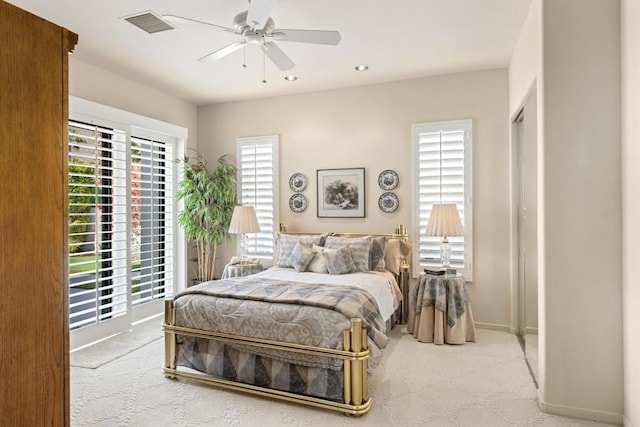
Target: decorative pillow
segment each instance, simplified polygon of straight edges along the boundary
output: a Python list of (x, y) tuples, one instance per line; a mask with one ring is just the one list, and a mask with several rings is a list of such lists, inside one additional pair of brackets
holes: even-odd
[(296, 269), (296, 271), (301, 272), (305, 271), (310, 262), (314, 257), (315, 253), (311, 247), (306, 246), (299, 241), (295, 246), (288, 261), (288, 263)]
[(368, 236), (357, 238), (330, 236), (326, 240), (324, 247), (330, 249), (338, 249), (347, 246), (350, 248), (352, 258), (357, 270), (360, 271), (369, 271), (369, 257), (371, 246), (372, 237)]
[(373, 237), (371, 243), (370, 255), (369, 260), (369, 269), (376, 271), (385, 271), (385, 252), (387, 240), (387, 237), (382, 236), (380, 237)]
[(314, 244), (321, 246), (327, 234), (317, 235), (298, 235), (278, 234), (278, 238), (277, 240), (278, 246), (277, 257), (274, 263), (276, 266), (283, 267), (293, 267), (289, 263), (289, 259), (294, 248), (297, 243), (300, 242), (307, 246), (311, 247)]
[(327, 266), (323, 257), (321, 253), (325, 250), (322, 246), (313, 245), (314, 257), (310, 262), (307, 267), (307, 271), (315, 272), (316, 273), (327, 274), (328, 272)]
[(329, 274), (334, 275), (345, 274), (357, 271), (357, 269), (354, 263), (349, 246), (345, 246), (338, 249), (324, 249), (321, 253), (325, 261)]
[(413, 247), (408, 243), (398, 239), (388, 239), (385, 252), (385, 268), (389, 271), (397, 275), (398, 275), (400, 271), (399, 269), (403, 258), (409, 258)]

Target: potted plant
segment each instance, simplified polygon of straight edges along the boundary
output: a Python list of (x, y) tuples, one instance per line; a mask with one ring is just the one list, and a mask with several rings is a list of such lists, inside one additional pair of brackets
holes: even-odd
[(178, 213), (178, 221), (185, 231), (187, 240), (194, 243), (197, 251), (197, 256), (194, 282), (213, 280), (217, 246), (225, 240), (230, 241), (229, 226), (236, 200), (236, 167), (228, 162), (225, 155), (219, 158), (215, 169), (208, 171), (206, 159), (199, 153), (194, 158), (185, 157), (178, 160), (184, 167), (183, 175), (177, 195), (177, 199), (184, 201), (184, 209)]

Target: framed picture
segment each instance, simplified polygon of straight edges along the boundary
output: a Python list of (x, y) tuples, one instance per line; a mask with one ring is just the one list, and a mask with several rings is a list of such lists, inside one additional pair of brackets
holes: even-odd
[(321, 169), (317, 170), (317, 217), (338, 218), (350, 217), (353, 218), (365, 218), (365, 172), (364, 168), (353, 168), (349, 169)]

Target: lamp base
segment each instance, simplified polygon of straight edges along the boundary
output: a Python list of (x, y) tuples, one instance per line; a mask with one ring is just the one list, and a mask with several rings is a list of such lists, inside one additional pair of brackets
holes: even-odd
[(450, 245), (446, 236), (445, 236), (441, 244), (440, 249), (440, 254), (442, 263), (442, 267), (445, 269), (449, 268), (450, 264), (450, 261), (452, 253), (451, 245)]

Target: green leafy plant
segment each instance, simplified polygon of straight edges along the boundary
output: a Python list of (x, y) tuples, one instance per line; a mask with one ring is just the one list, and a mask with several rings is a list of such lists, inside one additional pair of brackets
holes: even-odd
[(77, 253), (85, 242), (86, 238), (85, 234), (88, 230), (88, 226), (91, 221), (90, 216), (91, 210), (96, 207), (96, 194), (95, 167), (89, 164), (80, 166), (81, 160), (75, 160), (75, 164), (70, 164), (68, 168), (69, 172), (68, 192), (69, 196), (69, 253)]
[(194, 243), (197, 251), (196, 280), (205, 281), (214, 279), (214, 270), (217, 245), (231, 239), (228, 230), (236, 200), (236, 167), (228, 162), (225, 155), (218, 159), (216, 168), (211, 171), (208, 170), (206, 161), (201, 154), (197, 153), (196, 157), (192, 158), (187, 157), (177, 160), (184, 166), (183, 175), (177, 195), (178, 200), (184, 200), (184, 209), (178, 213), (178, 221), (185, 231), (187, 240)]

